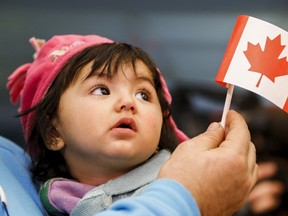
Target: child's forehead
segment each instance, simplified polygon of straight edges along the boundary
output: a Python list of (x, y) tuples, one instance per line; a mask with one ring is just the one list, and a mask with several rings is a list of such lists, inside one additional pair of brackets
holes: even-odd
[(78, 80), (83, 81), (91, 77), (105, 77), (111, 79), (116, 75), (122, 75), (128, 78), (129, 77), (135, 77), (133, 78), (141, 77), (145, 77), (151, 80), (152, 83), (154, 83), (153, 76), (152, 72), (147, 65), (140, 60), (135, 61), (135, 67), (132, 66), (134, 65), (130, 62), (122, 62), (119, 66), (118, 68), (108, 68), (103, 65), (95, 70), (93, 68), (93, 61), (92, 61), (87, 64), (78, 72), (78, 76), (75, 78)]

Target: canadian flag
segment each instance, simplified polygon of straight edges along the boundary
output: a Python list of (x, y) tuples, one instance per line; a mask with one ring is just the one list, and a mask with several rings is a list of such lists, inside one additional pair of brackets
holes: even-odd
[(238, 17), (235, 27), (229, 42), (221, 64), (217, 75), (215, 81), (223, 85), (232, 84), (259, 94), (287, 112), (288, 112), (288, 64), (287, 60), (288, 52), (288, 32), (274, 25), (259, 19), (249, 16), (242, 15)]

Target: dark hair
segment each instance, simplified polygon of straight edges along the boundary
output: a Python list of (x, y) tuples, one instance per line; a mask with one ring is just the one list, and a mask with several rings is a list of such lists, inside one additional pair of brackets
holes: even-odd
[(82, 68), (91, 61), (93, 61), (91, 72), (102, 70), (101, 73), (106, 73), (111, 77), (117, 72), (119, 67), (124, 63), (131, 63), (137, 76), (136, 65), (136, 61), (141, 60), (148, 68), (151, 72), (154, 80), (155, 87), (162, 111), (163, 115), (163, 121), (159, 145), (159, 149), (167, 149), (173, 152), (178, 143), (175, 133), (168, 121), (171, 114), (170, 106), (164, 96), (163, 86), (162, 86), (159, 72), (156, 66), (149, 56), (141, 49), (125, 43), (106, 43), (100, 45), (89, 47), (73, 57), (66, 64), (59, 73), (50, 87), (47, 93), (41, 102), (26, 113), (31, 112), (35, 112), (34, 124), (32, 126), (32, 131), (27, 141), (27, 152), (37, 152), (37, 157), (33, 158), (33, 164), (31, 169), (35, 180), (44, 181), (50, 178), (57, 177), (72, 178), (69, 172), (64, 159), (60, 151), (53, 151), (48, 149), (45, 144), (53, 143), (53, 139), (57, 139), (56, 135), (52, 133), (57, 131), (53, 126), (51, 121), (56, 115), (61, 96), (64, 92), (74, 81)]

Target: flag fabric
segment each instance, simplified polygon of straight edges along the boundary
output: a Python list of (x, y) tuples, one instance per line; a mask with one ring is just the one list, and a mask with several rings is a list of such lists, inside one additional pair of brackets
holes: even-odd
[(250, 16), (240, 15), (237, 20), (217, 75), (215, 81), (222, 85), (232, 84), (251, 91), (258, 94), (267, 99), (288, 113), (288, 64), (287, 60), (288, 52), (288, 32), (272, 24)]

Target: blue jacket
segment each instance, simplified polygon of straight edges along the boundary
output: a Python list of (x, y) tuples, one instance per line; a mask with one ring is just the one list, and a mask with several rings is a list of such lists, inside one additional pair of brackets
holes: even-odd
[[(0, 136), (0, 185), (3, 190), (0, 194), (0, 216), (7, 216), (7, 210), (10, 216), (41, 216), (46, 215), (39, 198), (37, 190), (31, 179), (29, 171), (29, 166), (31, 162), (29, 157), (23, 150), (23, 149), (14, 143)], [(116, 202), (107, 210), (96, 215), (99, 216), (171, 216), (200, 216), (200, 212), (194, 199), (189, 192), (181, 185), (174, 181), (166, 179), (158, 179), (147, 187), (140, 196), (125, 198)], [(7, 208), (5, 207), (5, 203), (7, 204)]]
[(10, 216), (41, 216), (45, 215), (44, 211), (34, 184), (32, 182), (29, 170), (30, 159), (26, 153), (19, 146), (8, 140), (0, 136), (0, 185), (4, 193), (1, 197), (0, 216), (7, 216), (6, 211), (4, 207), (3, 200), (6, 196), (7, 204), (7, 208)]

